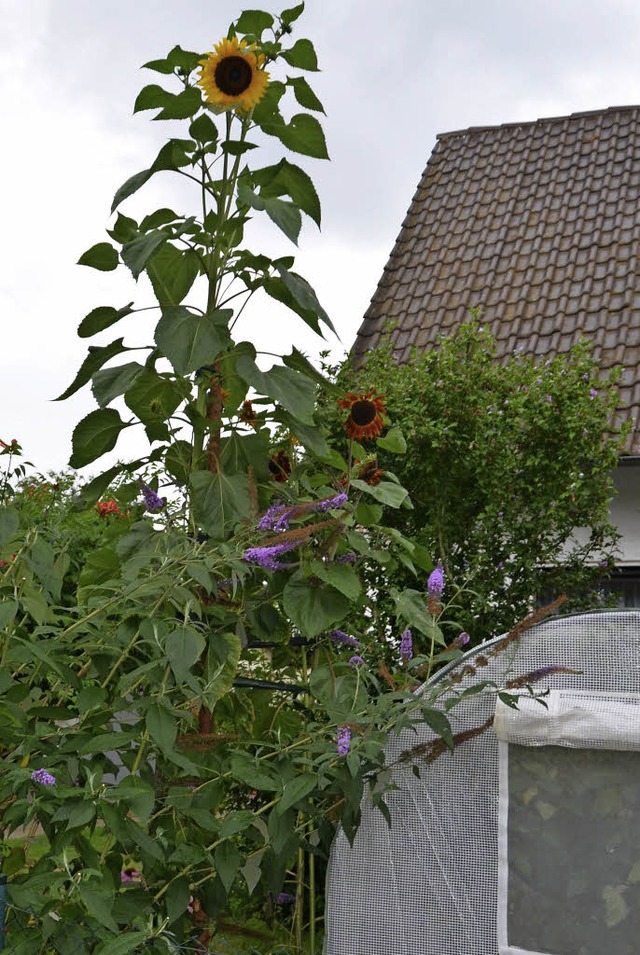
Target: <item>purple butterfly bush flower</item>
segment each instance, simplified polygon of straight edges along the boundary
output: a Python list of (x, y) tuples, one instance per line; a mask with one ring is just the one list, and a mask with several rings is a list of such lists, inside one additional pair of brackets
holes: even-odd
[(437, 565), (428, 577), (428, 597), (439, 597), (442, 595), (444, 588), (444, 573), (442, 561), (438, 560)]
[(257, 525), (258, 529), (263, 530), (273, 530), (275, 523), (282, 514), (289, 509), (288, 505), (278, 503), (269, 507)]
[(349, 752), (351, 741), (351, 730), (346, 726), (342, 726), (338, 728), (337, 735), (337, 752), (339, 756), (344, 756)]
[(349, 552), (345, 554), (335, 557), (335, 563), (351, 564), (356, 561), (356, 554), (353, 552)]
[(401, 635), (400, 654), (404, 661), (409, 661), (413, 655), (413, 646), (412, 631), (407, 627)]
[(165, 503), (164, 499), (159, 496), (151, 487), (144, 482), (140, 481), (141, 492), (143, 497), (146, 510), (153, 512), (162, 509)]
[(470, 642), (470, 635), (465, 632), (461, 632), (458, 637), (457, 636), (453, 642), (455, 648), (460, 649), (465, 646)]
[(280, 892), (276, 898), (276, 904), (282, 906), (290, 904), (295, 901), (295, 895), (285, 892)]
[(334, 629), (328, 634), (331, 641), (337, 644), (341, 644), (349, 647), (356, 648), (360, 646), (360, 642), (355, 638), (338, 629)]
[(31, 779), (36, 782), (42, 785), (49, 786), (55, 785), (57, 779), (45, 769), (41, 768), (33, 771), (31, 774)]
[(266, 569), (277, 570), (282, 568), (286, 568), (293, 565), (278, 561), (276, 558), (283, 554), (296, 548), (300, 542), (299, 540), (289, 540), (278, 544), (264, 547), (260, 547), (248, 548), (243, 555), (243, 559), (248, 562), (254, 563)]
[(360, 655), (355, 654), (351, 657), (348, 662), (353, 668), (358, 668), (364, 664), (364, 658)]
[(319, 501), (317, 505), (314, 509), (319, 512), (325, 512), (329, 510), (343, 508), (348, 500), (348, 495), (343, 492), (331, 498), (329, 498)]

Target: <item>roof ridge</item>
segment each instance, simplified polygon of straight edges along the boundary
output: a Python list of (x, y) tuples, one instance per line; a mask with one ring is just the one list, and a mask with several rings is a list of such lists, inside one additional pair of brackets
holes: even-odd
[(486, 132), (503, 129), (528, 127), (532, 127), (545, 124), (557, 123), (563, 121), (617, 112), (640, 112), (640, 105), (629, 104), (625, 105), (612, 106), (599, 109), (580, 111), (558, 116), (544, 117), (533, 120), (514, 121), (500, 124), (473, 126), (439, 133), (435, 136), (438, 141), (444, 139), (465, 134)]

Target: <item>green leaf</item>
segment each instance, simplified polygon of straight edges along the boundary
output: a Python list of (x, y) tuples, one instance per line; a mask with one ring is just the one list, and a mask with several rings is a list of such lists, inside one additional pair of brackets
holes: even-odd
[(283, 355), (282, 360), (286, 366), (309, 378), (325, 389), (331, 394), (341, 394), (342, 391), (340, 387), (315, 368), (312, 363), (294, 346), (290, 355)]
[(175, 717), (166, 709), (158, 703), (153, 703), (147, 710), (145, 716), (145, 725), (151, 737), (159, 747), (163, 753), (168, 754), (172, 753), (177, 733), (177, 723)]
[(269, 121), (263, 123), (262, 127), (264, 132), (279, 139), (286, 147), (297, 153), (315, 158), (329, 159), (324, 133), (320, 124), (316, 117), (306, 114), (295, 114), (288, 123)]
[(134, 311), (132, 307), (133, 301), (126, 306), (120, 309), (106, 306), (94, 309), (83, 319), (78, 328), (78, 333), (79, 337), (84, 338), (90, 337), (107, 328), (114, 324), (122, 318)]
[(294, 573), (285, 586), (283, 593), (283, 604), (285, 612), (290, 618), (292, 622), (301, 632), (303, 636), (310, 637), (316, 636), (344, 618), (350, 608), (350, 601), (343, 594), (331, 587), (305, 579), (303, 572), (299, 569)]
[(153, 175), (155, 170), (151, 169), (147, 169), (135, 174), (125, 181), (125, 182), (116, 192), (112, 201), (111, 212), (113, 213), (118, 206), (127, 198), (139, 190)]
[(321, 102), (315, 94), (304, 77), (294, 77), (296, 78), (287, 77), (286, 85), (293, 88), (295, 97), (298, 103), (304, 107), (324, 113), (325, 111)]
[(453, 751), (454, 745), (454, 741), (450, 722), (442, 710), (426, 706), (421, 706), (421, 712), (423, 717), (428, 726), (439, 736), (443, 739), (449, 748)]
[(252, 34), (259, 38), (264, 30), (270, 28), (274, 22), (274, 18), (268, 13), (261, 10), (244, 10), (236, 22), (235, 27), (237, 32), (241, 34)]
[(189, 135), (198, 142), (205, 143), (216, 143), (218, 139), (218, 131), (216, 125), (207, 113), (203, 113), (192, 122), (189, 128)]
[(12, 508), (4, 506), (0, 506), (0, 546), (7, 544), (15, 535), (19, 528), (19, 516), (17, 511)]
[(228, 840), (219, 845), (215, 851), (214, 858), (216, 871), (226, 890), (229, 891), (240, 868), (242, 857), (232, 842)]
[(103, 408), (116, 397), (125, 393), (139, 375), (145, 371), (145, 367), (137, 362), (132, 362), (122, 365), (97, 371), (93, 376), (91, 390), (99, 406)]
[(303, 2), (290, 9), (283, 11), (281, 15), (281, 20), (284, 25), (289, 25), (299, 18), (304, 10), (304, 2)]
[(439, 628), (434, 622), (432, 615), (428, 613), (423, 593), (408, 588), (401, 592), (391, 589), (390, 594), (394, 600), (396, 613), (404, 619), (408, 625), (417, 629), (438, 644), (444, 645), (445, 641)]
[(311, 41), (307, 39), (300, 39), (288, 50), (283, 50), (280, 55), (288, 64), (297, 68), (309, 71), (318, 71), (317, 58), (314, 47)]
[(128, 932), (118, 934), (117, 937), (107, 939), (100, 944), (94, 951), (94, 955), (129, 955), (138, 952), (148, 938), (148, 933), (145, 931), (126, 931)]
[(245, 184), (241, 183), (238, 188), (238, 197), (241, 202), (260, 211), (266, 211), (271, 219), (291, 241), (297, 244), (298, 237), (301, 229), (301, 218), (300, 211), (293, 203), (276, 198), (266, 198), (258, 195)]
[(152, 786), (145, 782), (137, 776), (127, 775), (116, 786), (108, 788), (105, 792), (105, 798), (119, 803), (124, 802), (141, 823), (146, 823), (152, 814), (156, 798), (156, 793)]
[(115, 248), (108, 243), (104, 242), (95, 245), (85, 252), (78, 261), (78, 264), (94, 268), (103, 271), (110, 271), (116, 269), (118, 265), (118, 254)]
[(188, 682), (191, 675), (189, 670), (201, 657), (206, 645), (205, 640), (201, 633), (188, 626), (183, 626), (173, 631), (167, 636), (165, 648), (169, 662), (177, 683)]
[(250, 787), (258, 790), (278, 792), (281, 788), (281, 782), (276, 771), (263, 762), (259, 762), (245, 752), (240, 751), (232, 754), (229, 767), (234, 778)]
[(87, 355), (71, 385), (59, 396), (54, 400), (59, 401), (67, 399), (91, 379), (94, 373), (113, 357), (131, 349), (123, 345), (123, 337), (106, 346), (89, 346)]
[[(19, 608), (19, 606), (17, 602), (11, 599), (0, 602), (0, 630), (4, 630), (12, 623)], [(1, 522), (1, 511), (0, 513), (0, 524)]]
[(170, 103), (175, 94), (173, 94), (157, 84), (150, 84), (141, 89), (135, 101), (133, 110), (134, 114), (148, 109), (161, 108)]
[(114, 933), (119, 934), (119, 929), (111, 914), (113, 905), (114, 897), (113, 889), (103, 888), (93, 888), (94, 882), (80, 882), (76, 888), (90, 916)]
[(315, 408), (316, 390), (314, 382), (288, 367), (275, 365), (265, 373), (260, 370), (251, 356), (251, 352), (248, 347), (244, 353), (239, 354), (236, 363), (237, 372), (249, 386), (254, 388), (258, 394), (262, 394), (281, 405), (303, 424), (314, 425), (313, 413)]
[(158, 302), (162, 306), (172, 306), (179, 305), (189, 292), (200, 270), (199, 261), (196, 253), (188, 249), (180, 250), (168, 241), (155, 251), (146, 265), (146, 270)]
[(358, 479), (353, 479), (351, 483), (353, 487), (369, 495), (381, 503), (394, 508), (398, 508), (406, 503), (410, 503), (407, 490), (398, 484), (388, 481), (382, 481), (377, 486), (372, 486)]
[(169, 53), (167, 59), (172, 68), (182, 71), (190, 72), (195, 69), (203, 58), (203, 54), (193, 51), (185, 50), (176, 44)]
[(318, 775), (310, 773), (304, 773), (297, 776), (289, 782), (285, 784), (282, 797), (276, 807), (276, 812), (281, 813), (305, 799), (318, 785)]
[(123, 262), (130, 270), (134, 278), (137, 279), (146, 266), (148, 260), (158, 248), (160, 246), (167, 241), (167, 236), (162, 230), (156, 230), (137, 237), (123, 246), (121, 253)]
[(73, 468), (80, 468), (92, 462), (115, 447), (120, 432), (128, 426), (114, 409), (103, 409), (92, 412), (80, 421), (74, 430), (72, 438), (72, 454), (68, 465)]
[(246, 473), (227, 474), (198, 470), (191, 474), (191, 498), (195, 523), (215, 540), (223, 539), (238, 524), (250, 517), (251, 511), (248, 479)]
[(278, 269), (282, 281), (295, 300), (303, 310), (312, 312), (333, 332), (337, 335), (332, 323), (327, 314), (320, 304), (314, 291), (310, 284), (301, 276), (280, 266)]
[(283, 159), (277, 164), (252, 171), (252, 177), (255, 184), (261, 187), (260, 197), (264, 198), (285, 194), (289, 195), (296, 205), (320, 226), (321, 216), (320, 200), (311, 178), (299, 167)]
[(166, 893), (166, 905), (168, 921), (169, 926), (187, 911), (191, 894), (189, 887), (189, 881), (184, 877), (178, 877), (171, 882)]
[(378, 447), (391, 453), (400, 454), (404, 454), (407, 449), (406, 441), (400, 428), (395, 427), (389, 430), (384, 436), (377, 439), (376, 443)]
[(249, 894), (252, 894), (259, 882), (262, 874), (261, 863), (263, 857), (267, 849), (264, 847), (251, 853), (247, 856), (245, 864), (240, 870), (246, 882)]
[(239, 637), (232, 633), (218, 632), (209, 640), (205, 671), (206, 686), (205, 703), (212, 711), (216, 703), (231, 690), (237, 671), (242, 648)]
[(179, 485), (187, 485), (193, 462), (193, 449), (190, 443), (184, 440), (178, 440), (173, 442), (167, 451), (165, 457), (165, 467), (169, 473)]
[[(125, 403), (144, 425), (151, 441), (163, 439), (166, 431), (165, 421), (171, 417), (184, 398), (190, 393), (188, 384), (183, 380), (174, 381), (146, 367), (125, 394)], [(151, 437), (157, 432), (157, 437)]]
[(158, 842), (157, 842), (136, 824), (132, 818), (125, 819), (125, 826), (127, 833), (141, 850), (153, 859), (160, 862), (164, 862), (164, 854)]
[(233, 312), (229, 309), (222, 309), (206, 315), (196, 315), (183, 306), (162, 308), (162, 317), (156, 326), (155, 341), (162, 354), (169, 359), (178, 375), (185, 375), (213, 362), (219, 353), (225, 350), (229, 341), (227, 323)]
[(321, 430), (315, 425), (306, 425), (285, 412), (275, 413), (276, 419), (295, 435), (302, 445), (308, 450), (320, 461), (342, 471), (347, 471), (347, 464), (339, 453), (329, 446)]
[(221, 143), (221, 151), (227, 155), (236, 156), (242, 155), (252, 149), (257, 148), (257, 144), (251, 143), (245, 140), (241, 141), (226, 140)]
[(171, 100), (167, 102), (163, 109), (154, 118), (154, 120), (161, 120), (184, 119), (191, 117), (200, 109), (203, 103), (202, 96), (199, 87), (188, 87), (178, 94), (171, 94)]
[(351, 566), (340, 563), (323, 563), (319, 561), (313, 561), (309, 568), (310, 573), (329, 584), (353, 602), (361, 595), (362, 587), (359, 577)]

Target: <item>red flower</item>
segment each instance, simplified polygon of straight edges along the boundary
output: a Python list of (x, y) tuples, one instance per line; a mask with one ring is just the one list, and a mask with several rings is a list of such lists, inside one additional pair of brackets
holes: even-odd
[(383, 417), (387, 411), (384, 401), (384, 395), (374, 395), (373, 388), (366, 393), (347, 393), (344, 399), (340, 399), (337, 403), (339, 408), (349, 410), (349, 415), (344, 424), (345, 430), (348, 436), (358, 441), (372, 439), (380, 435), (383, 427)]

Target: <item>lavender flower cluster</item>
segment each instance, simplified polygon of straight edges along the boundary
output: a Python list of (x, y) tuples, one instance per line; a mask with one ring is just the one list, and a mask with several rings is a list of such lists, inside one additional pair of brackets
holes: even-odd
[(344, 492), (337, 495), (315, 501), (294, 505), (287, 505), (280, 503), (270, 506), (257, 525), (259, 530), (272, 530), (276, 532), (286, 531), (289, 527), (289, 523), (292, 517), (313, 513), (323, 513), (330, 510), (343, 508), (348, 500), (348, 495)]
[(56, 778), (45, 769), (41, 768), (33, 771), (31, 774), (31, 779), (35, 782), (42, 784), (40, 785), (51, 786), (56, 784)]
[(165, 503), (164, 499), (159, 496), (155, 491), (144, 482), (140, 481), (141, 492), (144, 500), (146, 510), (153, 512), (162, 509)]
[(284, 541), (278, 544), (269, 546), (249, 548), (243, 553), (243, 559), (248, 562), (256, 564), (266, 569), (274, 570), (285, 569), (293, 565), (282, 562), (276, 559), (283, 554), (294, 549), (299, 545), (300, 541), (296, 539), (294, 540)]
[(441, 597), (444, 589), (444, 572), (442, 562), (440, 559), (436, 566), (429, 576), (427, 585), (428, 589), (428, 596), (437, 598)]
[(346, 726), (339, 726), (337, 733), (337, 752), (339, 756), (344, 756), (349, 752), (351, 740), (351, 730)]

